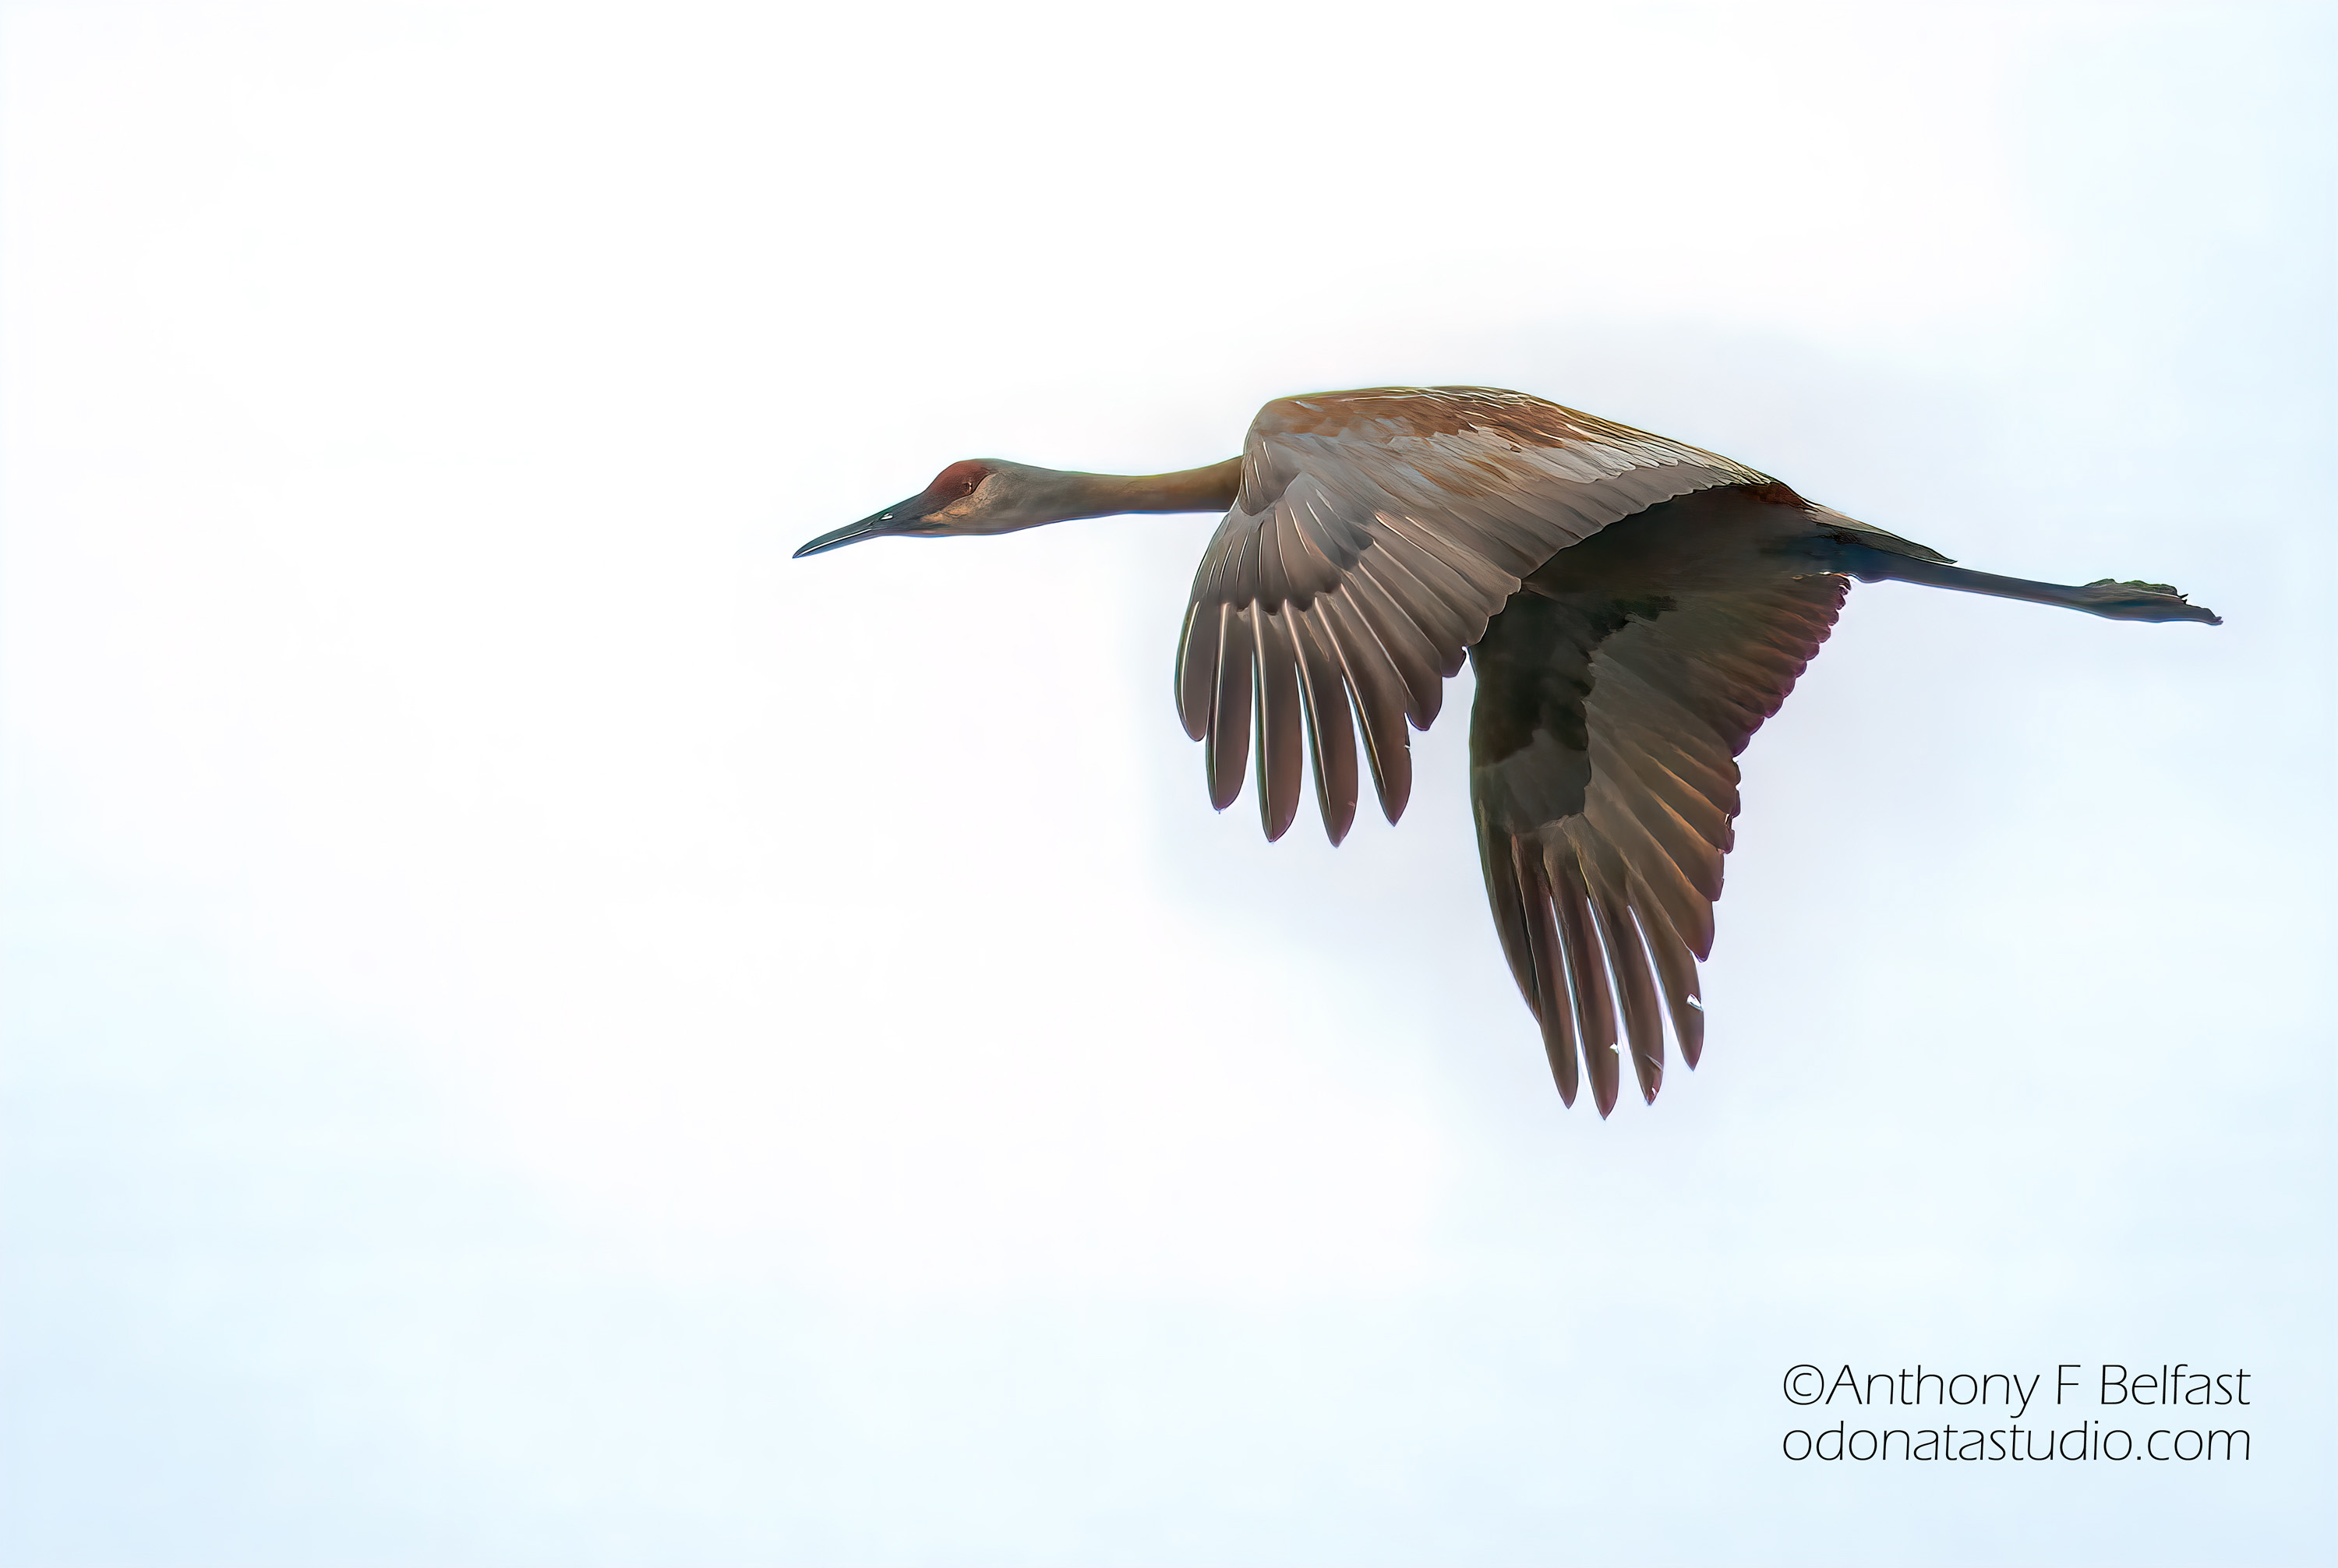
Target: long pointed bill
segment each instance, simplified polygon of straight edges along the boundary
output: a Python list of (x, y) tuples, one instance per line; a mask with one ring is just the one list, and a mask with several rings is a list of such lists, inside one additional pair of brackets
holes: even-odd
[(908, 534), (916, 528), (919, 514), (917, 503), (924, 497), (913, 497), (865, 519), (818, 536), (799, 548), (792, 556), (799, 559), (869, 539)]

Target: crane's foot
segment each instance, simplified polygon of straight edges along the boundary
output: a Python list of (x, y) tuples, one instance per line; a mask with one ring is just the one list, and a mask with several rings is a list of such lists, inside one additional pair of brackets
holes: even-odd
[(2188, 603), (2184, 596), (2170, 585), (2101, 579), (2076, 590), (2079, 600), (2071, 606), (2113, 620), (2148, 622), (2190, 621), (2220, 625), (2223, 620), (2207, 608)]

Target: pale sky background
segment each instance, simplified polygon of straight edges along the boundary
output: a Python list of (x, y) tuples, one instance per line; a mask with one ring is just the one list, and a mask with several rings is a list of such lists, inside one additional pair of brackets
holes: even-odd
[[(2333, 918), (2333, 28), (2329, 6), (949, 7), (16, 4), (0, 5), (0, 1560), (28, 1564), (2309, 1563), (2338, 1551)], [(1647, 1108), (1562, 1111), (1485, 914), (1465, 804), (1466, 674), (1426, 738), (1406, 822), (1263, 845), (1249, 802), (1214, 817), (1168, 697), (1176, 622), (1209, 518), (1099, 520), (997, 540), (787, 554), (971, 456), (1145, 472), (1224, 457), (1267, 396), (1391, 381), (1510, 385), (1718, 449), (1984, 571), (2175, 582), (2228, 623), (2144, 627), (1895, 585), (1862, 588), (1789, 706), (1756, 740), (1707, 988), (1707, 1059)], [(2247, 1465), (1790, 1465), (1781, 1375), (1794, 1362), (2046, 1374), (2060, 1361), (2250, 1369)]]

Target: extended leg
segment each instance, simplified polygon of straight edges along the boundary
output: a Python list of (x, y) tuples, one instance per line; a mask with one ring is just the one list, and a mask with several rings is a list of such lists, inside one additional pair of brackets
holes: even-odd
[(2152, 622), (2193, 621), (2221, 625), (2221, 618), (2205, 607), (2190, 604), (2170, 585), (2103, 580), (2082, 586), (2067, 586), (1994, 575), (1903, 556), (1852, 542), (1831, 540), (1825, 553), (1833, 569), (1865, 582), (1897, 581), (2070, 608), (2115, 620)]

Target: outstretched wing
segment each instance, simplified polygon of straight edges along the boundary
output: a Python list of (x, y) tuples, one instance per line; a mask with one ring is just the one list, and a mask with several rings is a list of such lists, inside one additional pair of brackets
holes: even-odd
[(1603, 1117), (1617, 1098), (1619, 1017), (1644, 1096), (1655, 1100), (1665, 1063), (1659, 993), (1687, 1063), (1699, 1060), (1703, 1018), (1695, 963), (1710, 954), (1714, 905), (1739, 805), (1737, 754), (1783, 700), (1831, 631), (1849, 587), (1842, 575), (1788, 576), (1775, 566), (1684, 593), (1636, 598), (1598, 592), (1519, 594), (1473, 652), (1478, 682), (1471, 729), (1472, 798), (1489, 898), (1507, 958), (1540, 1028), (1561, 1096), (1572, 1104), (1577, 1086), (1577, 1052)]
[(1302, 789), (1302, 732), (1313, 756), (1320, 808), (1334, 844), (1351, 827), (1358, 796), (1357, 719), (1382, 809), (1393, 823), (1410, 797), (1408, 723), (1425, 730), (1440, 709), (1442, 685), (1526, 576), (1558, 551), (1650, 505), (1714, 485), (1768, 483), (1764, 475), (1716, 455), (1510, 391), (1443, 387), (1372, 389), (1277, 400), (1262, 410), (1245, 440), (1240, 495), (1202, 558), (1180, 645), (1176, 696), (1187, 733), (1203, 741), (1213, 802), (1223, 810), (1242, 789), (1254, 720), (1260, 749), (1260, 797), (1267, 836), (1278, 838), (1293, 819)]

